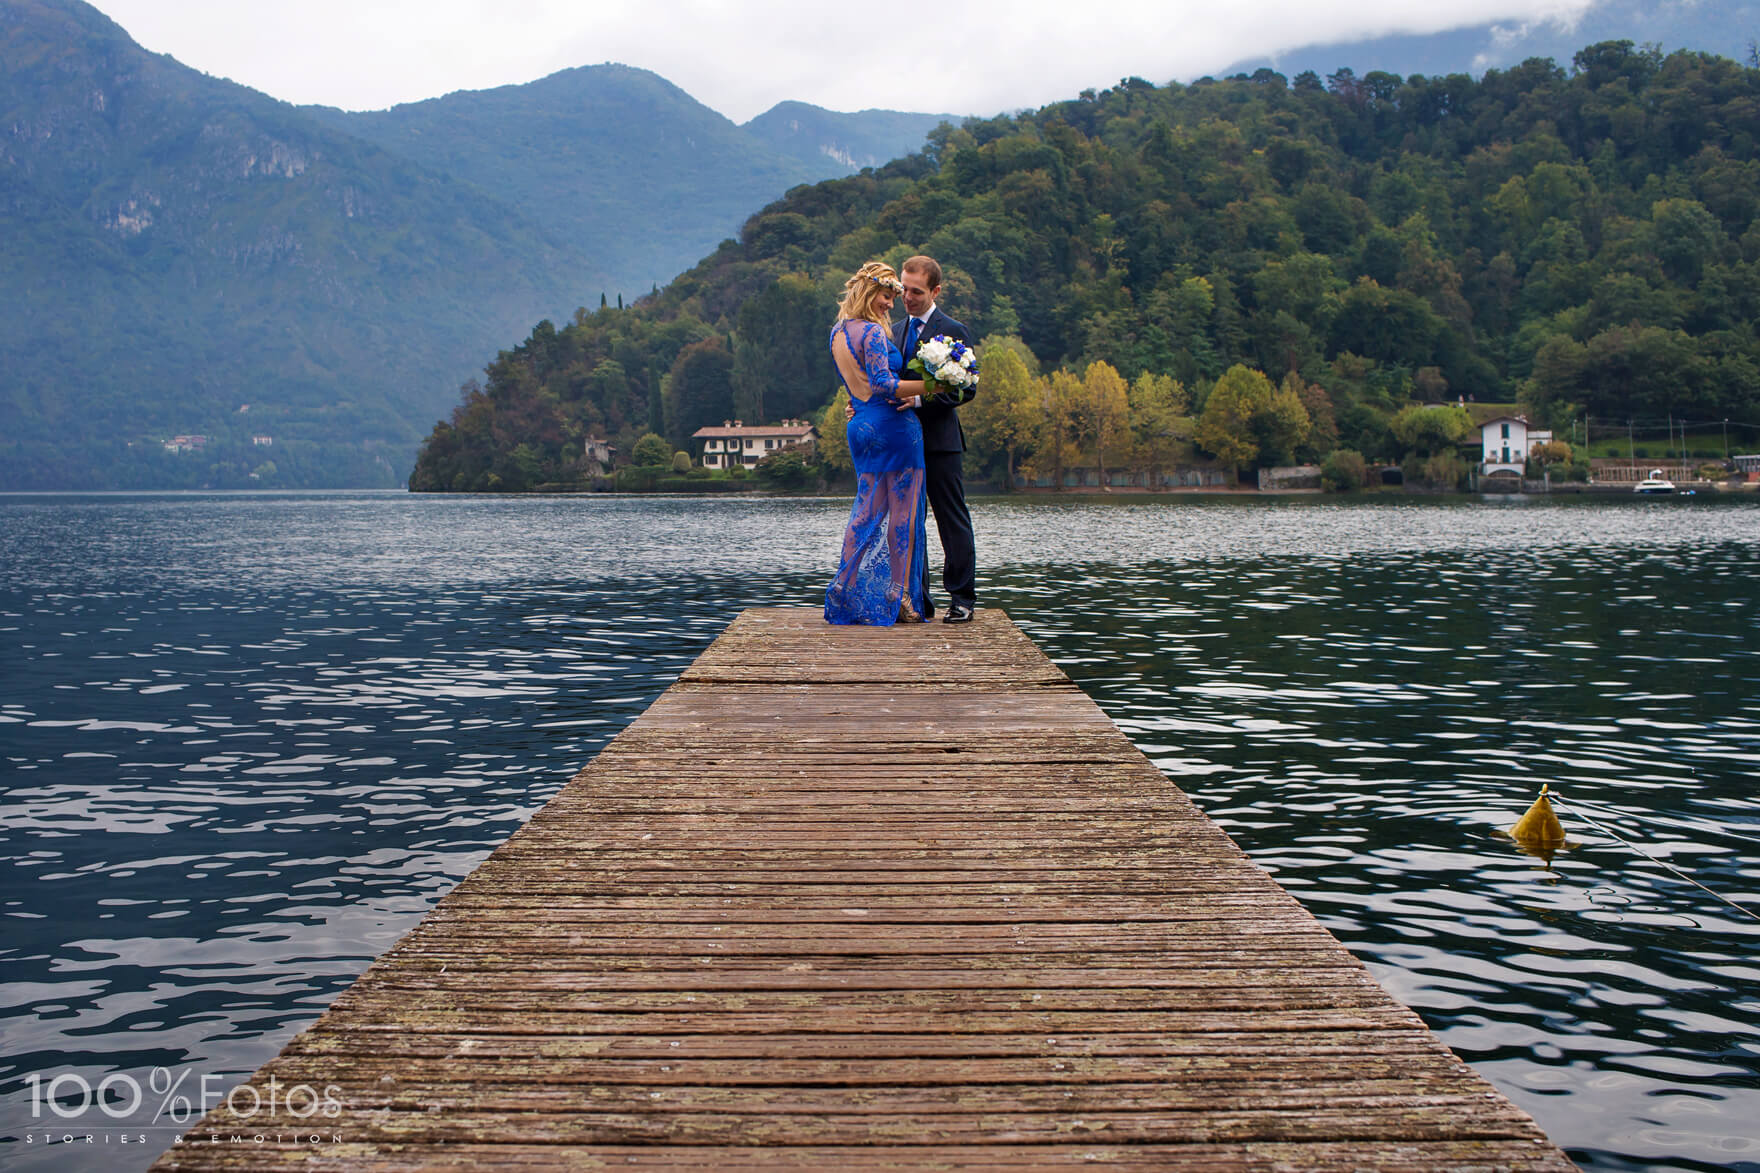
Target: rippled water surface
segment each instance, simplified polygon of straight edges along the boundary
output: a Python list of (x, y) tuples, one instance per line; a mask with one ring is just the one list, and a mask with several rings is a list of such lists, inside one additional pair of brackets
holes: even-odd
[[(1760, 501), (1077, 500), (978, 502), (981, 605), (1004, 607), (1167, 773), (1465, 1057), (1589, 1168), (1760, 1169), (1760, 919), (1760, 864)], [(206, 1087), (220, 1091), (265, 1061), (648, 703), (745, 605), (815, 604), (831, 568), (848, 501), (422, 498), (390, 493), (341, 495), (0, 497), (0, 738), (5, 934), (0, 939), (0, 1162), (17, 1168), (142, 1168), (178, 1131), (161, 1108)], [(1545, 862), (1499, 838), (1545, 782), (1557, 789), (1573, 848)], [(78, 1099), (108, 1078), (107, 1112)]]

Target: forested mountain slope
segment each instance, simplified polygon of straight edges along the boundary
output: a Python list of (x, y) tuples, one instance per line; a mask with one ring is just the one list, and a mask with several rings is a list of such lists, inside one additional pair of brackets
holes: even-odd
[[(0, 438), (0, 489), (396, 485), (407, 472), (422, 434), (505, 340), (611, 293), (649, 291), (735, 229), (752, 210), (804, 180), (849, 172), (847, 163), (777, 150), (647, 72), (605, 65), (482, 94), (458, 94), (373, 115), (301, 109), (142, 50), (112, 21), (79, 0), (0, 0), (0, 306), (0, 398), (7, 426)], [(912, 150), (935, 115), (877, 120)], [(178, 436), (202, 436), (175, 453), (164, 447)]]
[(706, 248), (735, 232), (742, 219), (791, 187), (888, 161), (919, 149), (928, 131), (951, 116), (873, 110), (841, 115), (802, 103), (786, 102), (740, 127), (655, 73), (607, 63), (566, 70), (527, 84), (456, 94), (376, 112), (348, 112), (322, 107), (302, 108), (313, 117), (432, 169), (479, 185), (534, 223), (547, 225), (559, 242), (579, 245), (578, 303), (596, 306), (601, 294), (632, 299), (696, 263)]
[(425, 447), (412, 488), (514, 488), (576, 476), (580, 438), (599, 433), (628, 443), (652, 426), (680, 447), (701, 423), (802, 415), (825, 403), (835, 382), (824, 347), (837, 287), (862, 260), (928, 251), (949, 268), (947, 308), (982, 336), (1017, 335), (1042, 366), (1076, 371), (1102, 360), (1130, 381), (1146, 373), (1174, 377), (1195, 410), (1224, 371), (1239, 363), (1281, 382), (1293, 371), (1316, 422), (1300, 446), (1311, 459), (1337, 445), (1398, 459), (1390, 419), (1417, 401), (1523, 401), (1538, 421), (1565, 426), (1578, 415), (1760, 422), (1760, 157), (1760, 71), (1702, 53), (1659, 54), (1614, 41), (1584, 48), (1568, 69), (1545, 59), (1475, 78), (1270, 72), (1161, 88), (1137, 79), (1016, 117), (976, 120), (933, 136), (927, 152), (860, 175), (794, 191), (749, 220), (740, 235), (652, 298), (557, 329), (548, 322), (499, 360)]
[[(165, 455), (153, 441), (173, 433), (207, 433), (216, 450), (256, 433), (274, 435), (287, 476), (306, 458), (314, 474), (348, 483), (396, 483), (411, 431), (446, 399), (438, 391), (474, 365), (484, 333), (523, 329), (534, 306), (563, 307), (556, 275), (570, 267), (541, 231), (478, 191), (309, 120), (284, 104), (139, 49), (119, 28), (85, 5), (9, 0), (0, 10), (0, 208), (6, 230), (0, 238), (0, 380), (8, 420), (0, 485), (12, 488), (154, 485)], [(333, 437), (340, 441), (327, 453), (311, 446)]]

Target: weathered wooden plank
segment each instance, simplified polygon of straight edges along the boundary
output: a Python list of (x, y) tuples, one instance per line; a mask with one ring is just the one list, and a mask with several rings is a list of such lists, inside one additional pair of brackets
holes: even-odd
[[(1189, 995), (1182, 990), (1103, 987), (1030, 989), (979, 988), (940, 990), (904, 986), (855, 992), (839, 988), (796, 990), (611, 990), (496, 988), (473, 992), (470, 1005), (475, 1010), (562, 1013), (687, 1013), (709, 1026), (719, 1026), (723, 1014), (878, 1014), (931, 1010), (943, 1016), (1014, 1011), (1102, 1011), (1115, 1014), (1157, 1012), (1156, 1029), (1176, 1029), (1179, 1014), (1188, 1014)], [(1329, 971), (1327, 983), (1294, 991), (1277, 987), (1234, 989), (1207, 997), (1205, 1010), (1191, 1020), (1193, 1030), (1210, 1035), (1221, 1030), (1219, 1016), (1235, 1012), (1249, 1012), (1386, 1007), (1383, 991), (1346, 970)], [(336, 1002), (353, 1010), (376, 1002), (418, 1009), (428, 1006), (457, 1007), (457, 990), (432, 979), (398, 973), (360, 980)], [(1242, 1018), (1254, 1029), (1266, 1029), (1264, 1019)]]
[(467, 980), (482, 990), (484, 973), (499, 975), (502, 984), (528, 990), (817, 990), (872, 991), (885, 990), (1066, 989), (1087, 986), (1114, 989), (1207, 991), (1203, 999), (1187, 994), (1186, 1004), (1212, 1013), (1238, 994), (1263, 989), (1288, 992), (1288, 1001), (1267, 1006), (1303, 1007), (1307, 989), (1355, 987), (1352, 967), (1295, 970), (1282, 966), (1220, 968), (1194, 956), (1182, 966), (1131, 956), (1112, 955), (1099, 961), (1067, 955), (1030, 964), (998, 964), (990, 959), (958, 958), (905, 969), (896, 957), (885, 962), (863, 957), (792, 958), (781, 966), (772, 958), (716, 958), (712, 968), (693, 958), (491, 959), (428, 958), (416, 952), (385, 957), (404, 980), (460, 989)]
[(159, 1162), (161, 1168), (387, 1168), (1051, 1168), (1099, 1162), (1166, 1169), (1569, 1169), (1528, 1118), (1452, 1055), (1297, 903), (1216, 828), (998, 611), (967, 627), (827, 628), (811, 610), (745, 611), (669, 690), (251, 1081), (264, 1106), (277, 1086), (326, 1087), (342, 1110), (317, 1122), (284, 1101), (248, 1114), (219, 1108)]
[(1047, 1034), (996, 1036), (844, 1034), (840, 1035), (785, 1034), (759, 1037), (687, 1036), (627, 1036), (614, 1039), (548, 1034), (429, 1032), (412, 1029), (361, 1032), (343, 1028), (306, 1032), (289, 1043), (284, 1057), (311, 1056), (341, 1064), (409, 1056), (449, 1057), (464, 1070), (477, 1061), (542, 1059), (599, 1063), (709, 1064), (724, 1072), (743, 1068), (742, 1084), (787, 1085), (772, 1075), (809, 1070), (865, 1075), (864, 1082), (909, 1083), (906, 1075), (934, 1065), (948, 1082), (960, 1071), (989, 1072), (997, 1062), (1036, 1062), (1049, 1074), (1062, 1065), (1100, 1075), (1115, 1064), (1238, 1059), (1267, 1064), (1299, 1061), (1335, 1072), (1358, 1061), (1396, 1063), (1407, 1078), (1426, 1070), (1457, 1074), (1465, 1068), (1411, 1015), (1404, 1022), (1293, 1034), (1255, 1023), (1255, 1029), (1139, 1033), (1131, 1035)]
[(1245, 1096), (1267, 1082), (1282, 1087), (1330, 1084), (1348, 1089), (1396, 1079), (1423, 1086), (1454, 1083), (1458, 1071), (1435, 1063), (1414, 1061), (1406, 1051), (1388, 1055), (1350, 1051), (1348, 1070), (1341, 1070), (1340, 1053), (1289, 1056), (1287, 1047), (1263, 1053), (1199, 1053), (1164, 1056), (1084, 1056), (1078, 1059), (1023, 1057), (938, 1059), (910, 1058), (842, 1060), (774, 1058), (759, 1066), (748, 1059), (636, 1059), (574, 1054), (527, 1054), (497, 1038), (480, 1047), (477, 1036), (454, 1036), (451, 1045), (435, 1045), (429, 1035), (399, 1036), (377, 1035), (372, 1053), (291, 1050), (280, 1068), (285, 1079), (316, 1086), (334, 1080), (476, 1085), (481, 1069), (460, 1060), (494, 1061), (497, 1085), (578, 1084), (591, 1086), (812, 1088), (867, 1086), (918, 1089), (948, 1085), (959, 1087), (1012, 1084), (1109, 1086), (1130, 1083), (1183, 1084)]
[(1311, 1010), (1273, 1009), (1191, 1012), (1072, 1011), (1047, 1009), (1013, 1012), (923, 1012), (873, 1011), (860, 1006), (840, 1005), (766, 1013), (701, 1015), (693, 1009), (636, 1013), (554, 1011), (531, 1005), (459, 1004), (456, 994), (413, 996), (390, 999), (359, 998), (344, 1003), (353, 1031), (398, 1030), (415, 1020), (431, 1031), (501, 1034), (562, 1034), (570, 1036), (666, 1037), (673, 1033), (692, 1035), (692, 1046), (706, 1046), (712, 1036), (737, 1049), (747, 1036), (815, 1035), (814, 1045), (859, 1021), (869, 1036), (883, 1034), (924, 1038), (919, 1047), (965, 1045), (970, 1036), (1016, 1037), (1030, 1031), (1057, 1036), (1140, 1038), (1191, 1032), (1262, 1030), (1370, 1030), (1393, 1025), (1410, 1025), (1405, 1012), (1382, 1007)]
[[(471, 1080), (412, 1078), (407, 1071), (382, 1068), (367, 1073), (367, 1079), (325, 1077), (348, 1093), (351, 1102), (378, 1112), (512, 1112), (566, 1114), (585, 1112), (646, 1116), (669, 1113), (681, 1101), (699, 1113), (736, 1116), (810, 1114), (862, 1116), (932, 1114), (941, 1116), (999, 1114), (1022, 1117), (1067, 1113), (1190, 1113), (1223, 1110), (1244, 1116), (1323, 1111), (1382, 1113), (1417, 1106), (1459, 1106), (1471, 1098), (1438, 1090), (1440, 1077), (1429, 1079), (1339, 1077), (1336, 1068), (1306, 1086), (1290, 1087), (1265, 1080), (1237, 1080), (1217, 1071), (1195, 1080), (1093, 1083), (1069, 1080), (1049, 1085), (1037, 1082), (964, 1083), (938, 1086), (725, 1086), (674, 1081), (612, 1084), (577, 1079), (500, 1081), (486, 1091)], [(1482, 1118), (1520, 1127), (1520, 1117), (1511, 1112), (1500, 1116), (1475, 1111)]]
[[(898, 1112), (876, 1115), (777, 1112), (717, 1113), (678, 1103), (638, 1114), (594, 1110), (583, 1105), (571, 1111), (541, 1112), (514, 1105), (502, 1110), (452, 1107), (442, 1103), (387, 1106), (379, 1099), (361, 1103), (350, 1132), (389, 1145), (472, 1143), (490, 1135), (509, 1143), (569, 1145), (640, 1144), (674, 1146), (758, 1144), (886, 1146), (920, 1142), (927, 1136), (948, 1147), (997, 1142), (1056, 1143), (1129, 1135), (1146, 1143), (1356, 1140), (1369, 1147), (1389, 1141), (1489, 1140), (1532, 1141), (1539, 1135), (1529, 1119), (1500, 1098), (1494, 1102), (1480, 1095), (1416, 1095), (1357, 1103), (1341, 1097), (1328, 1104), (1322, 1092), (1300, 1107), (1280, 1111), (1274, 1103), (1246, 1111), (1233, 1103), (1190, 1111), (1092, 1111)], [(245, 1119), (256, 1133), (292, 1133), (311, 1124), (290, 1112), (262, 1110)], [(205, 1127), (227, 1130), (223, 1112)], [(478, 1096), (486, 1101), (494, 1095), (491, 1083)]]
[[(1364, 1168), (1361, 1144), (1243, 1143), (1118, 1144), (1091, 1139), (1084, 1142), (1038, 1145), (981, 1144), (962, 1146), (954, 1157), (945, 1147), (916, 1144), (874, 1147), (740, 1145), (736, 1146), (572, 1146), (462, 1143), (445, 1146), (382, 1146), (343, 1142), (319, 1146), (271, 1136), (251, 1149), (251, 1168), (297, 1168), (315, 1173), (356, 1173), (365, 1167), (383, 1173), (429, 1169), (554, 1169), (589, 1170), (659, 1168), (736, 1173), (771, 1170), (808, 1171), (848, 1168), (883, 1170), (1000, 1170), (1088, 1168), (1152, 1169), (1186, 1173), (1284, 1173), (1357, 1173)], [(1375, 1169), (1391, 1173), (1522, 1173), (1560, 1168), (1556, 1150), (1538, 1140), (1525, 1150), (1501, 1141), (1408, 1142), (1391, 1139), (1377, 1146)], [(213, 1142), (192, 1142), (178, 1151), (174, 1168), (195, 1170), (241, 1168), (236, 1145), (224, 1134)]]

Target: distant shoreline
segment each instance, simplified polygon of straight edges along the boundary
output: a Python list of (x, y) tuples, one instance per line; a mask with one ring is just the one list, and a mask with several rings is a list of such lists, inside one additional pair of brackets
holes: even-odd
[[(1403, 498), (1475, 498), (1488, 499), (1565, 497), (1628, 498), (1637, 496), (1630, 484), (1587, 484), (1568, 482), (1544, 491), (1502, 492), (1445, 490), (1405, 486), (1379, 486), (1342, 494), (1309, 488), (1263, 489), (1252, 487), (1183, 486), (1152, 489), (1137, 486), (1048, 488), (1035, 487), (1003, 492), (992, 485), (976, 484), (968, 487), (968, 496), (988, 499), (1053, 500), (1160, 499), (1202, 497), (1243, 499), (1322, 498), (1343, 502)], [(446, 498), (594, 497), (621, 499), (773, 499), (850, 498), (854, 489), (785, 490), (761, 488), (699, 492), (677, 491), (617, 491), (580, 487), (547, 486), (535, 489), (505, 492), (471, 491), (412, 491), (406, 488), (363, 487), (359, 488), (237, 489), (0, 489), (0, 499), (29, 499), (63, 497), (182, 497), (288, 498), (306, 496), (396, 496)], [(1760, 482), (1737, 483), (1723, 482), (1677, 482), (1678, 492), (1650, 497), (1732, 497), (1760, 495)]]

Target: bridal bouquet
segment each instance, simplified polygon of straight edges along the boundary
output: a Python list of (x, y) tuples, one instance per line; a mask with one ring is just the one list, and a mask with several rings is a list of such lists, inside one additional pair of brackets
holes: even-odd
[(978, 383), (979, 367), (975, 351), (967, 344), (944, 335), (937, 335), (920, 344), (907, 369), (922, 375), (927, 385), (923, 396), (925, 403), (937, 397), (958, 405)]

